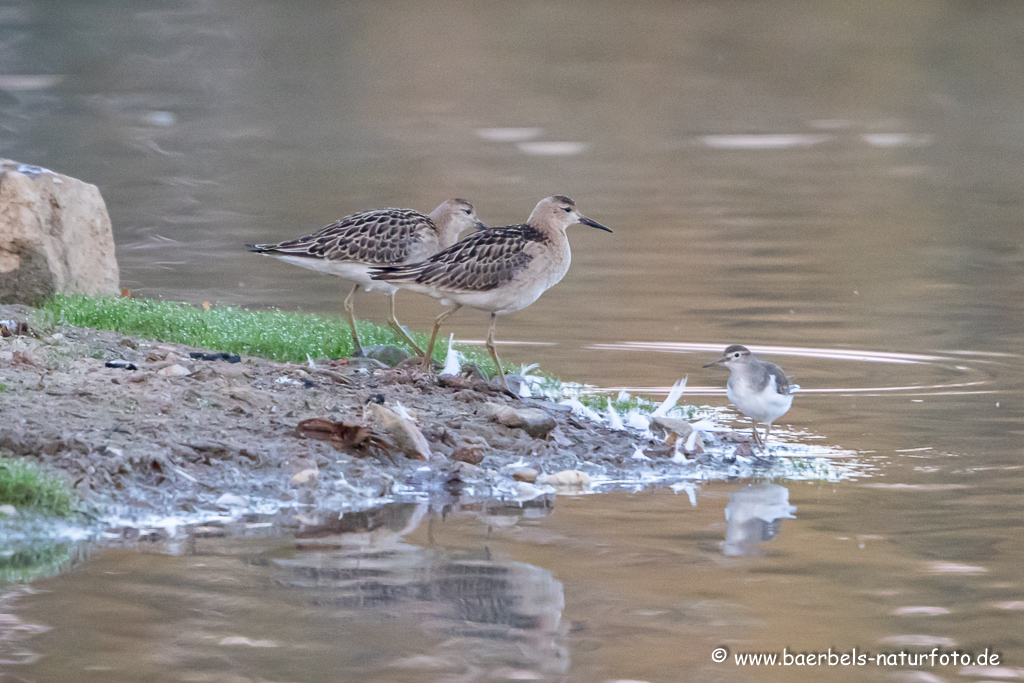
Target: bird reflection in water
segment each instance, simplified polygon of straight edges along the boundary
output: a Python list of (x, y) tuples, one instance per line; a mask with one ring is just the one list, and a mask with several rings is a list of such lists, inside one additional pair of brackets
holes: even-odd
[[(535, 677), (561, 676), (569, 669), (568, 626), (562, 619), (564, 604), (563, 586), (548, 570), (522, 562), (491, 558), (486, 546), (473, 549), (449, 549), (431, 543), (426, 548), (402, 538), (422, 525), (444, 521), (428, 504), (395, 503), (377, 509), (312, 520), (295, 534), (298, 542), (293, 556), (273, 559), (282, 582), (300, 592), (303, 601), (347, 624), (363, 621), (374, 624), (382, 618), (413, 623), (438, 637), (438, 643), (408, 660), (419, 666), (428, 661), (431, 667), (452, 672), (508, 671)], [(469, 505), (443, 508), (447, 514), (475, 514), (486, 527), (509, 524), (524, 515), (524, 508)], [(398, 659), (389, 666), (402, 668), (406, 662)], [(532, 512), (545, 514), (542, 506)]]
[(721, 544), (724, 555), (735, 556), (756, 554), (762, 551), (758, 547), (761, 543), (771, 540), (780, 532), (780, 519), (795, 519), (796, 506), (789, 505), (789, 493), (787, 488), (775, 484), (762, 483), (749, 485), (731, 494), (729, 503), (724, 510), (727, 523), (726, 540)]

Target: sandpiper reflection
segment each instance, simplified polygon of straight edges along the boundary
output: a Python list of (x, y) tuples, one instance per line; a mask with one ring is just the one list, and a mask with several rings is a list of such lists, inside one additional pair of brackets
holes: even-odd
[(749, 485), (731, 494), (729, 503), (724, 510), (727, 523), (726, 540), (721, 544), (725, 555), (734, 556), (754, 554), (758, 552), (758, 545), (775, 537), (780, 531), (780, 519), (795, 519), (796, 506), (789, 505), (789, 489), (779, 485), (766, 483)]

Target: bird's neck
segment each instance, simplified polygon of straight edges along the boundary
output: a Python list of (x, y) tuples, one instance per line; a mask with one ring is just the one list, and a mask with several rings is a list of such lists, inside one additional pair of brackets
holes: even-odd
[(541, 222), (531, 222), (526, 223), (526, 227), (532, 230), (536, 235), (536, 240), (542, 242), (546, 242), (554, 244), (560, 244), (567, 243), (566, 231), (564, 227), (554, 227), (548, 224)]
[(731, 369), (730, 383), (746, 386), (751, 388), (755, 385), (754, 378), (755, 374), (752, 368), (743, 368), (741, 369)]
[(459, 238), (459, 231), (449, 225), (438, 225), (437, 229), (439, 245), (439, 250), (443, 250), (456, 243)]
[(448, 213), (435, 211), (429, 215), (433, 225), (433, 231), (437, 236), (438, 245), (437, 250), (443, 250), (457, 242), (461, 231), (456, 226), (458, 222)]

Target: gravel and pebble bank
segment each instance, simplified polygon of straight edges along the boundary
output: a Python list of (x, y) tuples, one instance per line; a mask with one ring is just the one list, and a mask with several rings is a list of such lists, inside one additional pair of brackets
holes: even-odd
[[(711, 476), (737, 476), (739, 468), (769, 470), (786, 460), (762, 457), (750, 451), (749, 435), (720, 429), (687, 434), (688, 424), (669, 415), (651, 430), (630, 429), (616, 419), (596, 419), (576, 402), (512, 397), (493, 383), (472, 377), (426, 374), (409, 362), (390, 367), (376, 360), (313, 361), (300, 364), (231, 355), (82, 327), (59, 325), (4, 337), (0, 346), (0, 454), (32, 458), (67, 478), (93, 517), (129, 524), (162, 517), (197, 520), (229, 511), (348, 510), (446, 492), (523, 502), (558, 490), (585, 491), (600, 483), (693, 482)], [(0, 321), (33, 321), (33, 311), (24, 306), (1, 306)], [(834, 478), (829, 461), (815, 457), (821, 478)]]

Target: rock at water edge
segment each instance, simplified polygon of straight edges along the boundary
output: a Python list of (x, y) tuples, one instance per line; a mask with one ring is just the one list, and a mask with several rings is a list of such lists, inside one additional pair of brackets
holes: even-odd
[(56, 293), (119, 294), (119, 275), (110, 220), (104, 201), (97, 187), (74, 178), (0, 158), (0, 303), (19, 303), (36, 304)]

